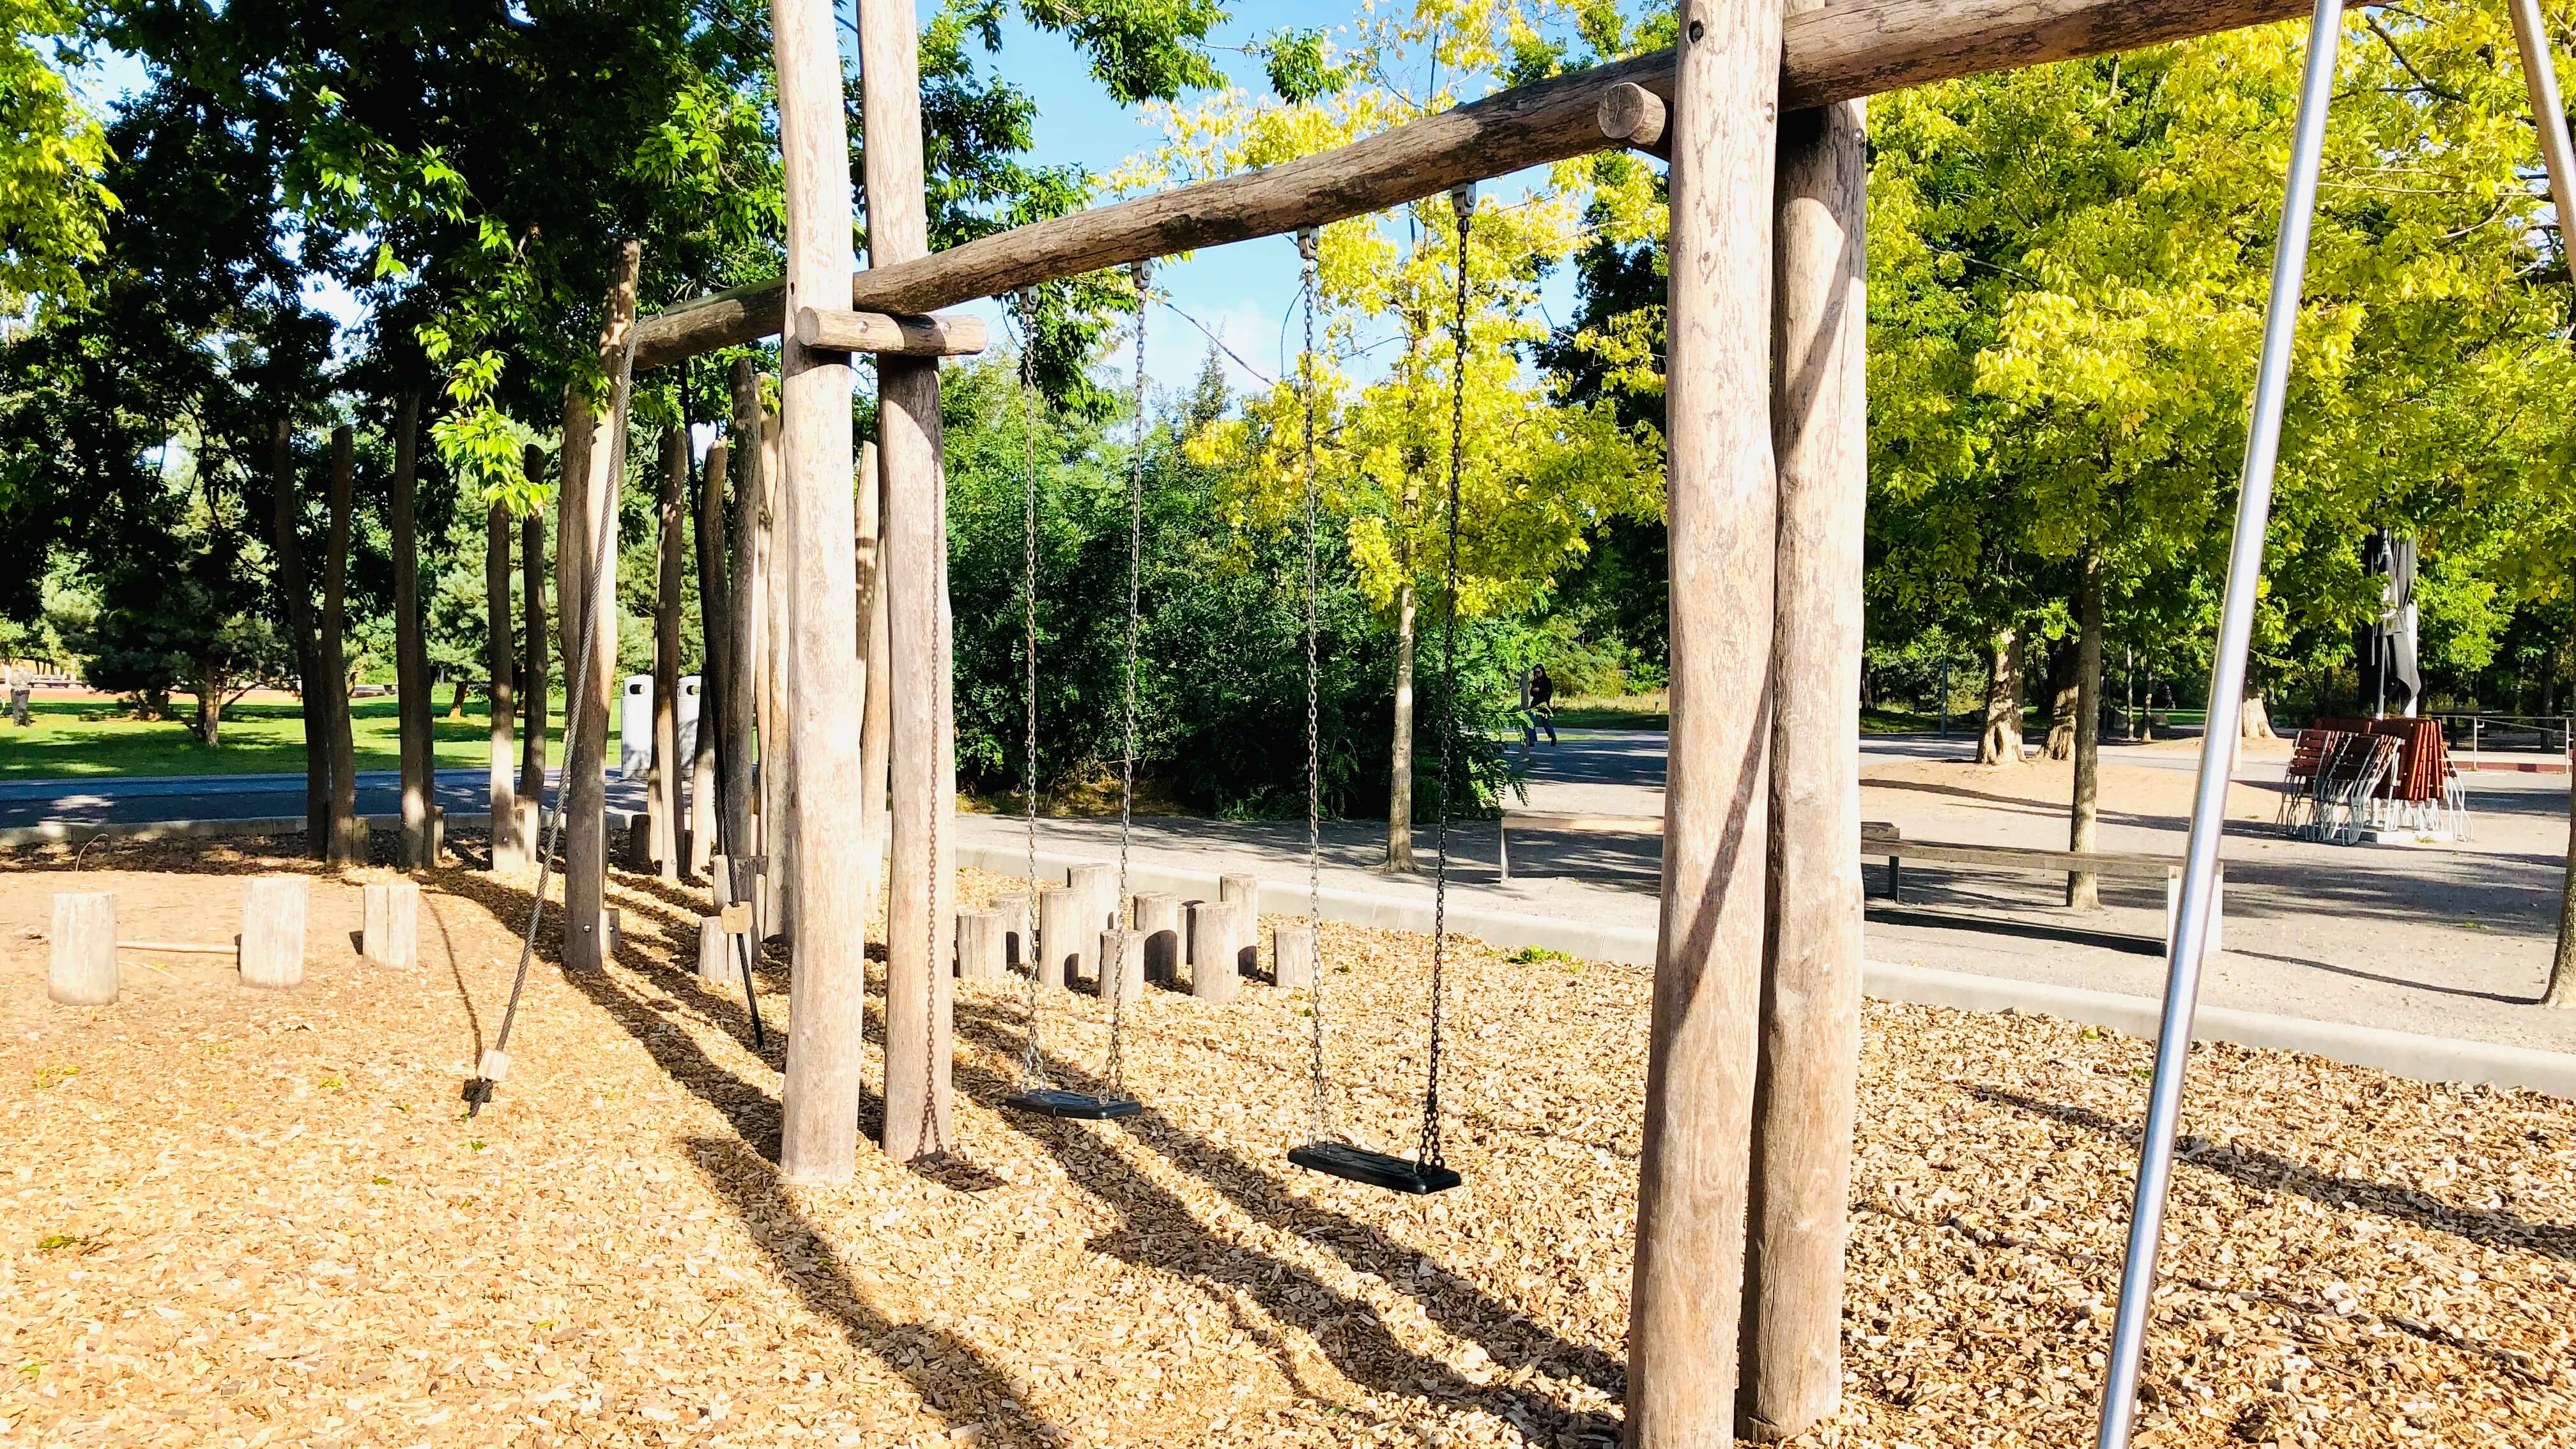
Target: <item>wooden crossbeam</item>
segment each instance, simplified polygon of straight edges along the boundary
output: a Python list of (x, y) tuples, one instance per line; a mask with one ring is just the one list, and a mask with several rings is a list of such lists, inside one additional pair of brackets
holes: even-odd
[(970, 315), (900, 316), (874, 312), (826, 310), (800, 307), (796, 319), (795, 335), (803, 346), (822, 350), (935, 357), (978, 354), (989, 344), (984, 320)]
[[(1378, 212), (1479, 180), (1628, 143), (1602, 134), (1604, 94), (1625, 82), (1669, 103), (1676, 60), (1669, 49), (1519, 87), (1306, 158), (1023, 226), (853, 276), (850, 305), (856, 310), (919, 315), (1050, 280)], [(2306, 14), (2306, 0), (1857, 0), (1792, 15), (1784, 25), (1781, 105), (1794, 110), (1975, 74), (2115, 52)], [(636, 366), (644, 370), (776, 334), (783, 322), (783, 284), (773, 278), (683, 304), (639, 323)]]

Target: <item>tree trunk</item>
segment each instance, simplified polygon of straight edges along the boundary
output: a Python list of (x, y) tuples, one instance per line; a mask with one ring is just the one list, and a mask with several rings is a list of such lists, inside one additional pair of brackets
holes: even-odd
[[(515, 743), (516, 654), (512, 612), (512, 519), (505, 505), (496, 501), (488, 507), (485, 570), (487, 621), (487, 668), (489, 676), (488, 786), (491, 863), (494, 871), (517, 871), (528, 865), (527, 845), (521, 840), (513, 772)], [(532, 467), (542, 455), (530, 445), (528, 462)]]
[(729, 641), (730, 613), (725, 551), (724, 506), (728, 467), (728, 443), (720, 436), (713, 440), (701, 469), (693, 534), (699, 578), (702, 667), (700, 704), (689, 790), (690, 873), (705, 873), (718, 840), (718, 752), (724, 706), (726, 645)]
[(758, 856), (763, 849), (753, 832), (753, 769), (760, 640), (755, 628), (756, 604), (764, 589), (756, 564), (754, 541), (763, 489), (760, 406), (757, 374), (749, 357), (738, 357), (731, 366), (729, 380), (732, 406), (728, 458), (731, 492), (727, 525), (730, 550), (723, 679), (717, 692), (721, 734), (717, 756), (721, 819), (719, 831), (729, 857)]
[[(605, 766), (610, 746), (608, 711), (617, 684), (618, 620), (616, 593), (619, 515), (629, 383), (619, 376), (619, 359), (634, 318), (641, 246), (630, 240), (621, 246), (614, 282), (605, 302), (598, 357), (613, 381), (607, 414), (593, 421), (586, 403), (567, 412), (566, 491), (573, 495), (569, 529), (559, 529), (559, 570), (577, 569), (575, 588), (557, 591), (575, 641), (567, 673), (569, 730), (563, 775), (565, 855), (565, 968), (596, 971), (611, 964), (603, 914), (608, 844), (605, 835)], [(576, 430), (588, 439), (579, 451), (568, 445)], [(582, 634), (591, 636), (586, 661), (578, 654)], [(568, 471), (576, 461), (582, 466), (577, 478)]]
[[(853, 1174), (864, 1059), (867, 972), (865, 940), (880, 865), (866, 852), (858, 709), (864, 699), (861, 637), (851, 610), (857, 584), (852, 361), (848, 354), (806, 349), (790, 331), (781, 345), (781, 471), (792, 543), (785, 575), (796, 635), (788, 705), (797, 773), (796, 858), (802, 877), (831, 887), (800, 895), (791, 981), (790, 1038), (782, 1095), (781, 1173), (793, 1181), (845, 1181)], [(854, 259), (847, 117), (834, 8), (821, 0), (780, 0), (772, 11), (787, 227), (785, 276), (788, 306), (842, 306)], [(872, 261), (906, 254), (907, 243), (926, 235), (913, 6), (858, 5)], [(880, 427), (899, 432), (927, 401), (925, 446), (906, 459), (907, 500), (918, 514), (941, 503), (936, 363), (879, 357)], [(936, 953), (912, 959), (919, 978), (907, 985), (904, 923), (899, 912), (889, 918), (885, 1048), (891, 1078), (904, 1040), (907, 999), (945, 994), (947, 961)], [(887, 1143), (900, 1161), (914, 1157), (895, 1136), (906, 1105), (891, 1083), (885, 1099)], [(933, 553), (921, 582), (936, 588), (945, 553)], [(924, 1129), (923, 1108), (915, 1104), (905, 1129)], [(914, 1021), (908, 1043), (918, 1052), (923, 1024)]]
[(2049, 692), (2050, 724), (2047, 740), (2048, 759), (2056, 760), (2072, 759), (2077, 728), (2076, 715), (2080, 692), (2078, 657), (2081, 645), (2074, 639), (2052, 641), (2046, 651), (2046, 679)]
[(466, 718), (466, 706), (470, 690), (470, 681), (462, 676), (450, 681), (451, 693), (445, 719), (461, 721)]
[(1417, 598), (1414, 584), (1409, 578), (1399, 584), (1396, 595), (1397, 622), (1394, 673), (1394, 714), (1391, 763), (1386, 869), (1407, 873), (1417, 869), (1412, 844), (1414, 726), (1415, 722), (1415, 666), (1417, 623)]
[(197, 694), (198, 706), (193, 724), (196, 736), (201, 744), (209, 749), (218, 748), (221, 715), (223, 707), (221, 679), (214, 670), (200, 668)]
[(2269, 719), (2266, 692), (2259, 687), (2248, 687), (2244, 696), (2240, 737), (2246, 739), (2273, 739), (2278, 738)]
[(677, 883), (682, 871), (678, 836), (682, 828), (684, 765), (679, 758), (678, 719), (682, 610), (686, 568), (685, 501), (690, 447), (685, 429), (665, 429), (660, 441), (657, 523), (658, 560), (653, 662), (652, 755), (647, 784), (650, 850), (661, 880)]
[(432, 868), (433, 748), (429, 693), (431, 686), (423, 626), (416, 516), (417, 442), (420, 399), (407, 391), (397, 401), (395, 424), (395, 467), (390, 489), (389, 528), (392, 557), (401, 826), (401, 860), (407, 870)]
[[(532, 512), (520, 525), (525, 663), (521, 702), (522, 740), (518, 796), (542, 803), (549, 750), (551, 670), (548, 655), (544, 523), (540, 516)], [(532, 481), (543, 461), (532, 449), (528, 464)], [(532, 853), (540, 842), (533, 838), (523, 842)]]
[(1737, 1412), (1753, 1105), (1762, 999), (1778, 521), (1769, 384), (1781, 0), (1682, 0), (1671, 139), (1667, 372), (1671, 718), (1662, 892), (1640, 1162), (1625, 1401), (1626, 1443), (1636, 1449), (1726, 1444)]
[[(2548, 983), (2540, 1004), (2551, 1008), (2576, 1009), (2576, 828), (2571, 828), (2562, 883), (2561, 913)], [(2571, 771), (2570, 799), (2571, 819), (2576, 819), (2576, 771)]]
[(1781, 125), (1772, 424), (1779, 457), (1778, 597), (1769, 835), (1771, 925), (1761, 1009), (1745, 1275), (1745, 1332), (1736, 1432), (1760, 1440), (1789, 1438), (1832, 1416), (1839, 1403), (1850, 1150), (1857, 1099), (1862, 933), (1858, 779), (1864, 523), (1867, 490), (1865, 241), (1866, 143), (1862, 104), (1792, 114)]
[[(955, 784), (939, 367), (936, 360), (880, 356), (879, 456), (885, 490), (881, 537), (885, 558), (889, 645), (892, 892), (889, 897), (884, 1149), (899, 1162), (940, 1151), (949, 1139), (952, 988), (944, 949), (953, 936)], [(915, 20), (910, 6), (861, 8), (864, 136), (871, 267), (927, 256)], [(838, 593), (800, 593), (799, 631), (812, 616), (801, 604), (808, 597), (838, 625), (853, 624), (854, 574), (834, 578)], [(820, 547), (824, 521), (807, 517), (799, 493), (797, 528)], [(853, 537), (856, 519), (837, 510), (829, 518), (840, 538)], [(803, 672), (820, 651), (805, 647), (797, 654), (798, 690), (810, 687)], [(847, 297), (844, 278), (817, 273), (814, 285)], [(861, 795), (860, 760), (852, 759), (847, 799)], [(811, 775), (804, 734), (798, 735), (798, 769)], [(847, 1029), (852, 1053), (857, 1053), (856, 997)], [(800, 843), (817, 837), (800, 813)], [(850, 498), (845, 481), (836, 503)]]
[[(2073, 724), (2072, 756), (2074, 761), (2069, 850), (2077, 852), (2096, 851), (2100, 762), (2100, 719), (2102, 714), (2104, 562), (2100, 543), (2089, 543), (2081, 556), (2078, 599), (2077, 696)], [(2086, 910), (2099, 909), (2098, 879), (2093, 873), (2080, 871), (2068, 875), (2066, 901), (2070, 907)]]
[(308, 855), (323, 857), (328, 851), (330, 783), (328, 690), (322, 682), (333, 676), (321, 667), (311, 582), (301, 542), (302, 503), (292, 457), (292, 426), (282, 417), (271, 424), (272, 529), (277, 581), (293, 642), (297, 665), (306, 767), (306, 838)]
[(329, 859), (334, 865), (363, 864), (366, 857), (365, 826), (356, 814), (353, 725), (348, 693), (348, 669), (345, 654), (345, 604), (354, 478), (354, 437), (351, 429), (344, 424), (333, 431), (328, 503), (329, 513), (319, 658), (333, 698), (329, 744), (331, 768)]
[(1992, 636), (1984, 725), (1978, 746), (1977, 763), (1984, 765), (2011, 765), (2020, 763), (2022, 734), (2019, 677), (2016, 660), (2018, 632), (2013, 625), (1999, 626)]

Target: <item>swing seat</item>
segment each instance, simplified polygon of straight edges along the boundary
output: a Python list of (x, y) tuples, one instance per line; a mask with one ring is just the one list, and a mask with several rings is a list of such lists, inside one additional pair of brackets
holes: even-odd
[(1406, 1194), (1425, 1195), (1461, 1186), (1463, 1179), (1455, 1170), (1439, 1164), (1424, 1165), (1409, 1159), (1365, 1149), (1340, 1141), (1318, 1141), (1290, 1150), (1289, 1161), (1301, 1167), (1343, 1179)]
[(1018, 1093), (1007, 1099), (1005, 1105), (1011, 1108), (1061, 1119), (1086, 1120), (1112, 1120), (1138, 1115), (1142, 1109), (1141, 1102), (1129, 1097), (1086, 1094), (1057, 1088), (1045, 1088)]

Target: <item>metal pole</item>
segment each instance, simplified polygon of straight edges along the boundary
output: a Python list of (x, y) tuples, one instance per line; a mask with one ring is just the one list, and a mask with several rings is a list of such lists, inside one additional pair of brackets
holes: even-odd
[(2565, 110), (2560, 97), (2539, 0), (2511, 0), (2507, 8), (2511, 14), (2546, 169), (2553, 188), (2563, 255), (2576, 256), (2576, 144), (2572, 144)]
[(2148, 1318), (2152, 1305), (2157, 1255), (2173, 1162), (2203, 952), (2206, 943), (2264, 543), (2326, 122), (2341, 33), (2343, 0), (2316, 0), (2273, 271), (2207, 712), (2191, 826), (2171, 945), (2156, 1057), (2097, 1443), (2100, 1449), (2129, 1449)]

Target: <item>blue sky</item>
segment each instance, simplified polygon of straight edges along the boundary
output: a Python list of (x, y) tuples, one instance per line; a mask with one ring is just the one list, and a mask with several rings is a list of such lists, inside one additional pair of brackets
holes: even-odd
[[(1179, 388), (1196, 376), (1214, 333), (1251, 368), (1226, 362), (1231, 382), (1249, 388), (1293, 365), (1285, 353), (1297, 299), (1297, 259), (1292, 239), (1272, 237), (1211, 249), (1157, 267), (1156, 284), (1173, 306), (1156, 308), (1147, 321), (1147, 367), (1156, 390)], [(1106, 96), (1071, 42), (1030, 28), (1014, 14), (1004, 27), (1002, 51), (989, 62), (1032, 96), (1040, 112), (1033, 160), (1048, 164), (1077, 163), (1103, 175), (1161, 139), (1143, 112), (1121, 107)], [(1283, 28), (1346, 27), (1354, 9), (1289, 4), (1281, 0), (1234, 0), (1231, 18), (1211, 33), (1212, 59), (1239, 87), (1260, 94), (1269, 87), (1260, 62), (1242, 48)], [(109, 53), (79, 80), (94, 104), (105, 106), (143, 83), (142, 67), (130, 57)], [(1552, 317), (1563, 318), (1574, 301), (1570, 278), (1560, 273), (1543, 287), (1542, 303)], [(333, 288), (314, 293), (315, 301), (346, 321), (357, 315), (354, 299)], [(1132, 354), (1124, 342), (1115, 349), (1109, 365), (1123, 378)], [(966, 307), (999, 324), (1000, 307), (984, 302)], [(844, 51), (854, 47), (845, 30)]]

